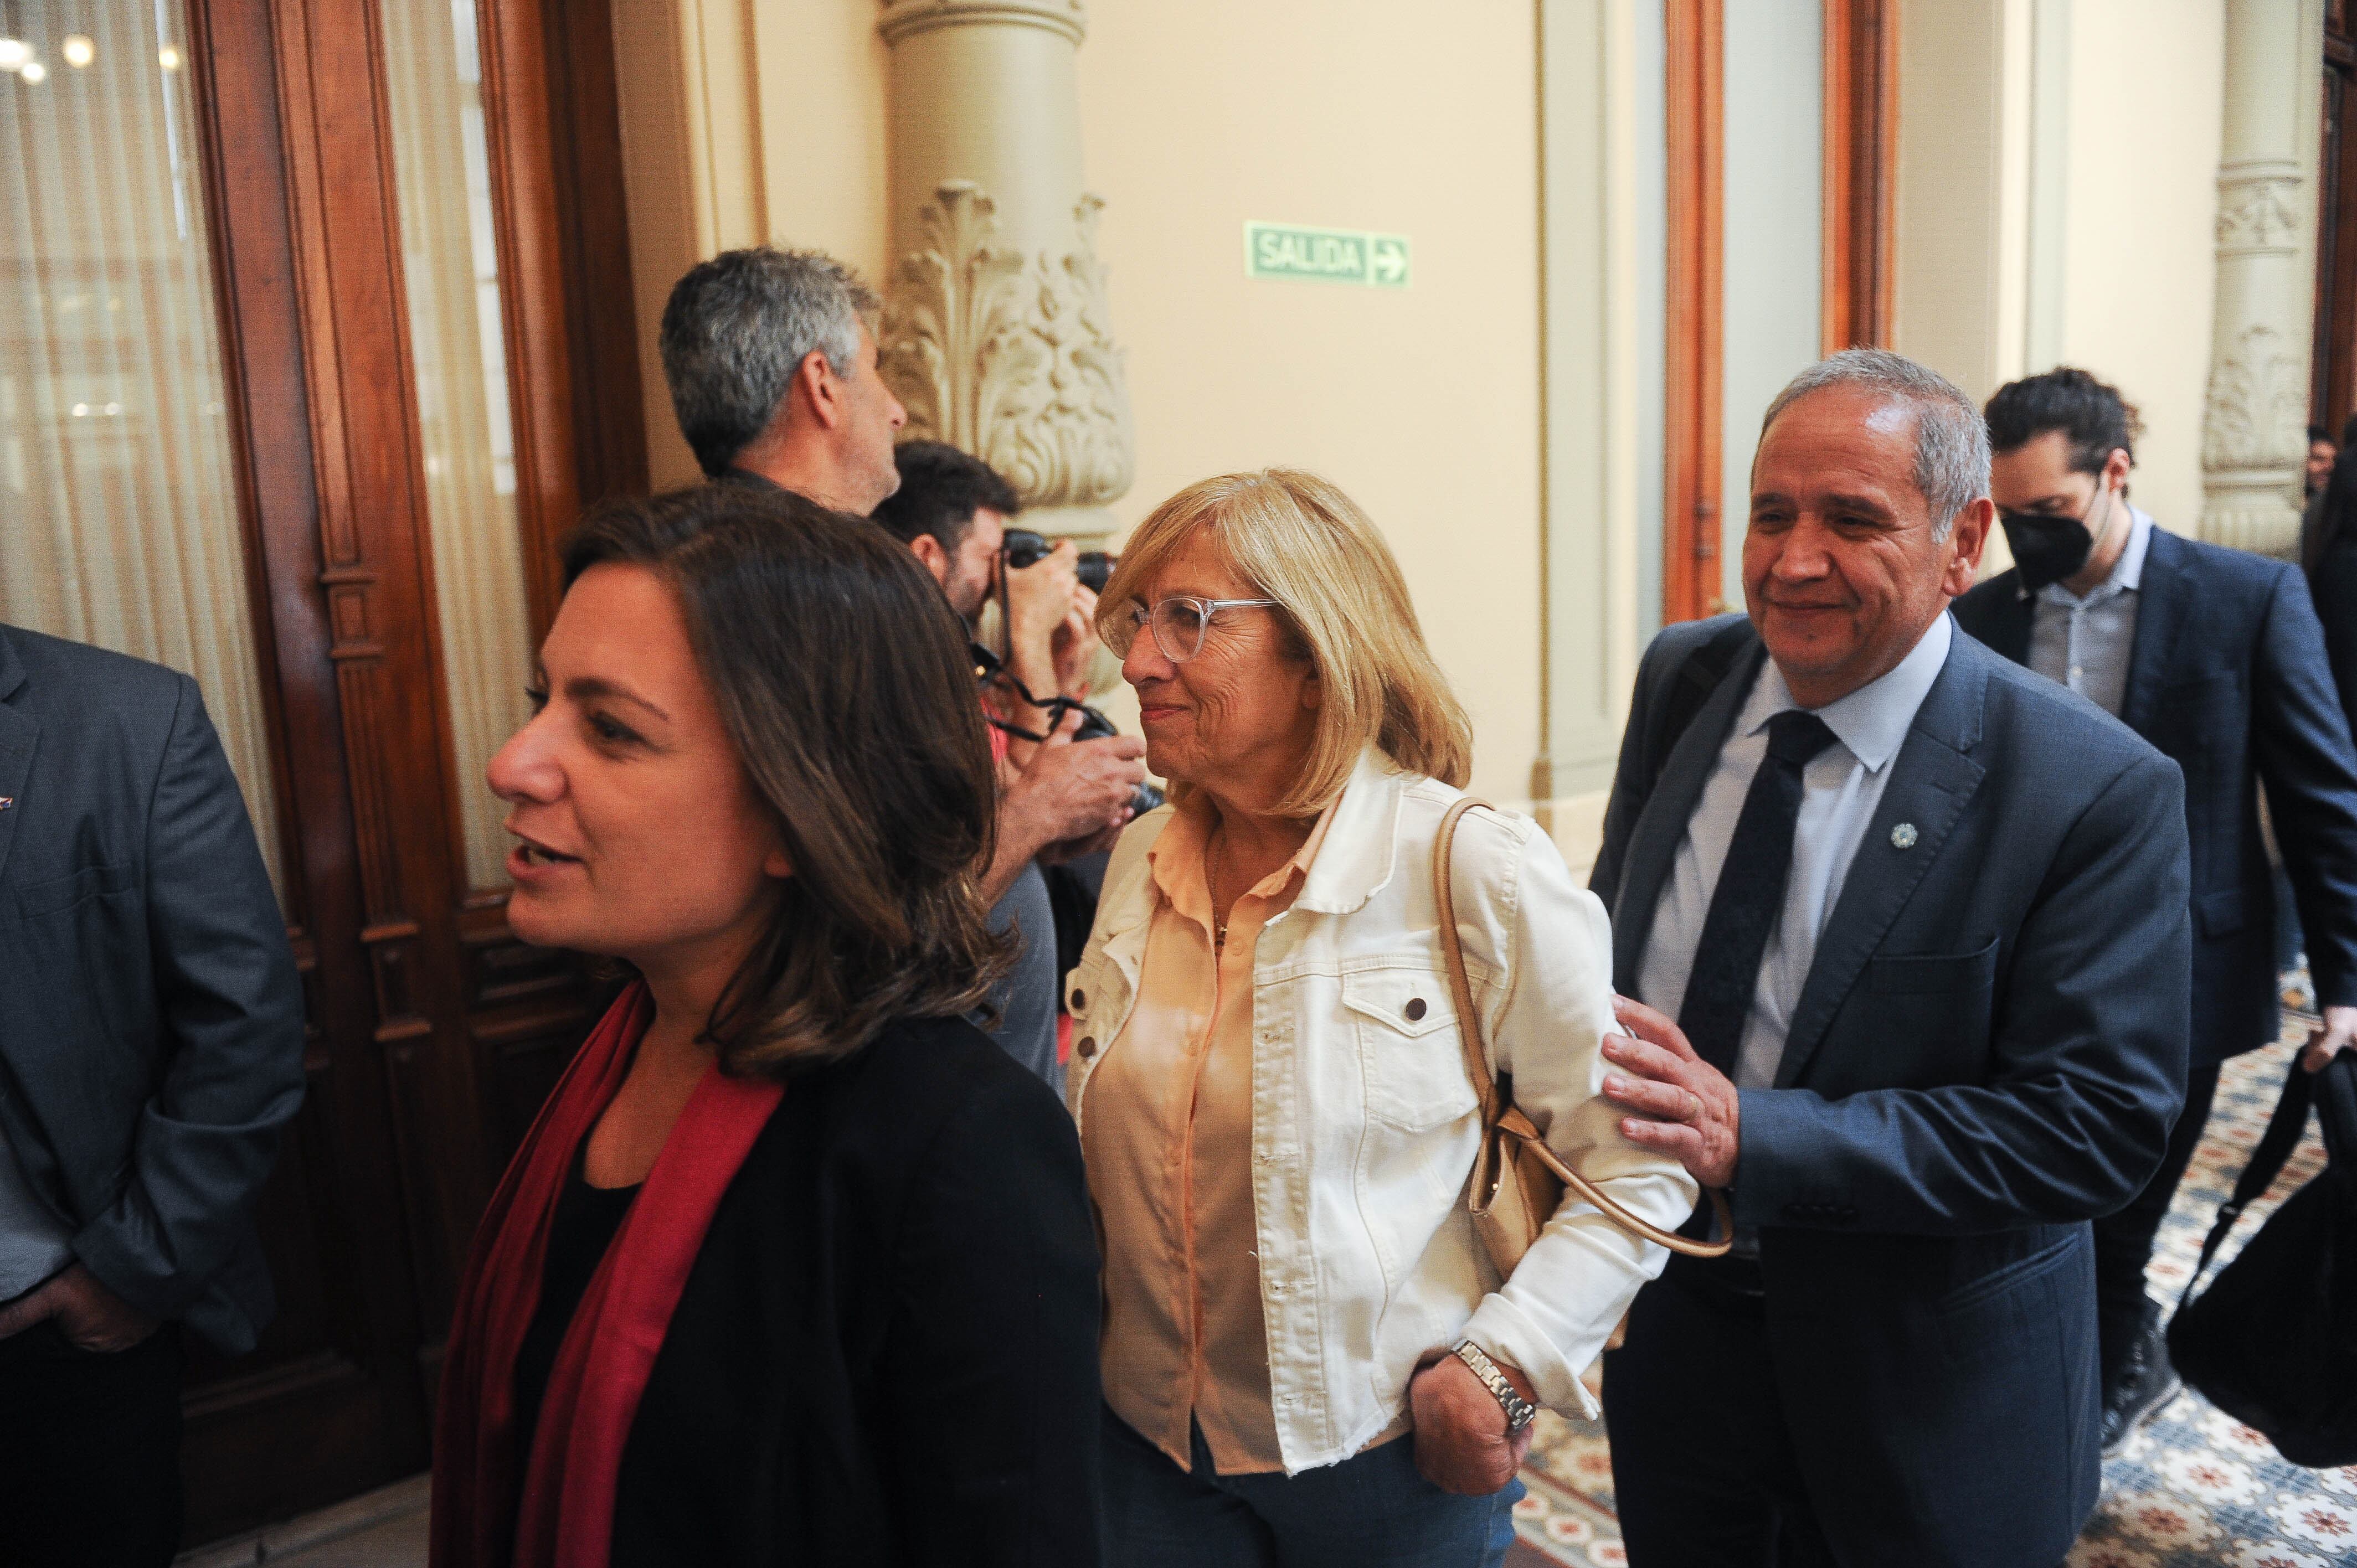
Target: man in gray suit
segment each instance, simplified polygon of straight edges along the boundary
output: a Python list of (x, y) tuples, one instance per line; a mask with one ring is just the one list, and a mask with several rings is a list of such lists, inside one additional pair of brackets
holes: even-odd
[(273, 1301), (251, 1209), (303, 1090), (301, 994), (295, 965), (246, 810), (191, 679), (155, 665), (0, 625), (0, 1560), (47, 1564), (167, 1564), (179, 1537), (179, 1324), (232, 1354), (250, 1348)]
[(1743, 563), (1749, 616), (1667, 628), (1643, 660), (1592, 886), (1614, 914), (1616, 982), (1633, 1038), (1608, 1042), (1608, 1058), (1660, 1083), (1607, 1077), (1631, 1137), (1676, 1155), (1706, 1186), (1729, 1188), (1737, 1230), (1729, 1257), (1678, 1259), (1635, 1302), (1624, 1348), (1605, 1357), (1605, 1411), (1631, 1563), (2021, 1565), (2059, 1563), (2094, 1503), (2100, 1480), (2092, 1219), (2124, 1206), (2160, 1162), (2184, 1083), (2190, 996), (2187, 842), (2179, 769), (2100, 709), (1996, 656), (1954, 628), (1947, 605), (1968, 588), (1992, 521), (1987, 437), (1976, 408), (1941, 377), (1887, 351), (1851, 349), (1806, 371), (1770, 406), (1754, 464)]

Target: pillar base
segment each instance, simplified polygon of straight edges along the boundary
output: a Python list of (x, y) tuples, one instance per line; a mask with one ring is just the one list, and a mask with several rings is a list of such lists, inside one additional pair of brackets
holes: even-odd
[(2206, 499), (2201, 521), (2201, 537), (2207, 542), (2287, 560), (2298, 554), (2302, 515), (2286, 498), (2298, 479), (2298, 470), (2272, 469), (2211, 473), (2205, 477)]

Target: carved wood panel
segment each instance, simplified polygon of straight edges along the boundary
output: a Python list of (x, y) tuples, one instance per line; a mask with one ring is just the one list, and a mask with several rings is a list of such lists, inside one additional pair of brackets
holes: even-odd
[[(290, 926), (306, 989), (307, 1097), (260, 1213), (282, 1307), (256, 1352), (233, 1363), (199, 1356), (189, 1372), (186, 1456), (192, 1543), (318, 1506), (424, 1468), (442, 1340), (474, 1224), (506, 1158), (603, 995), (576, 958), (523, 949), (504, 928), (502, 896), (468, 896), (457, 842), (436, 677), (438, 660), (376, 0), (190, 0), (190, 34), (248, 545), (278, 779)], [(483, 7), (486, 71), (498, 73), (498, 221), (520, 308), (508, 314), (527, 562), (538, 562), (534, 639), (554, 610), (554, 541), (572, 522), (580, 493), (644, 485), (628, 276), (602, 301), (578, 300), (585, 286), (614, 287), (613, 256), (625, 256), (608, 12), (593, 0), (602, 34), (554, 0), (495, 0)]]

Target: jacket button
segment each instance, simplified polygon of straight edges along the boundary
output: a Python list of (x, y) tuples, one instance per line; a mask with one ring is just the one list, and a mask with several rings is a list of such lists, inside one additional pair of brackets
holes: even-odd
[(1405, 1004), (1405, 1015), (1410, 1022), (1420, 1021), (1426, 1015), (1427, 1010), (1426, 1002), (1421, 998), (1413, 998)]
[(1071, 1008), (1074, 1013), (1084, 1012), (1088, 1006), (1085, 992), (1077, 990), (1072, 993), (1071, 999)]
[(1084, 1058), (1092, 1058), (1096, 1050), (1096, 1043), (1092, 1036), (1085, 1036), (1077, 1042), (1075, 1049), (1079, 1055)]

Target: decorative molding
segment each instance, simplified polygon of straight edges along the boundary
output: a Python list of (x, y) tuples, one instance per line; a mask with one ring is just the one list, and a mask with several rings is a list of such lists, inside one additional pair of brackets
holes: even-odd
[(1120, 349), (1110, 337), (1103, 268), (1092, 247), (1100, 199), (1083, 193), (1074, 209), (1077, 246), (1060, 256), (1025, 253), (996, 244), (998, 224), (994, 199), (972, 180), (944, 182), (919, 215), (925, 247), (902, 257), (893, 271), (883, 326), (883, 378), (909, 411), (905, 437), (940, 439), (980, 456), (1002, 473), (1027, 506), (1090, 506), (1106, 504), (1125, 493), (1135, 475), (1134, 431)]
[(2206, 397), (2202, 453), (2203, 467), (2212, 475), (2233, 471), (2296, 469), (2302, 461), (2308, 393), (2306, 360), (2272, 328), (2262, 324), (2246, 327), (2213, 366)]
[(2220, 183), (2220, 208), (2214, 231), (2221, 259), (2246, 255), (2275, 254), (2296, 256), (2304, 216), (2296, 199), (2304, 181), (2295, 166), (2285, 173), (2270, 161), (2262, 172), (2222, 175)]
[(939, 28), (986, 25), (1036, 26), (1068, 38), (1076, 47), (1084, 40), (1086, 17), (1083, 0), (883, 0), (883, 16), (877, 27), (888, 45), (896, 45), (909, 36)]

